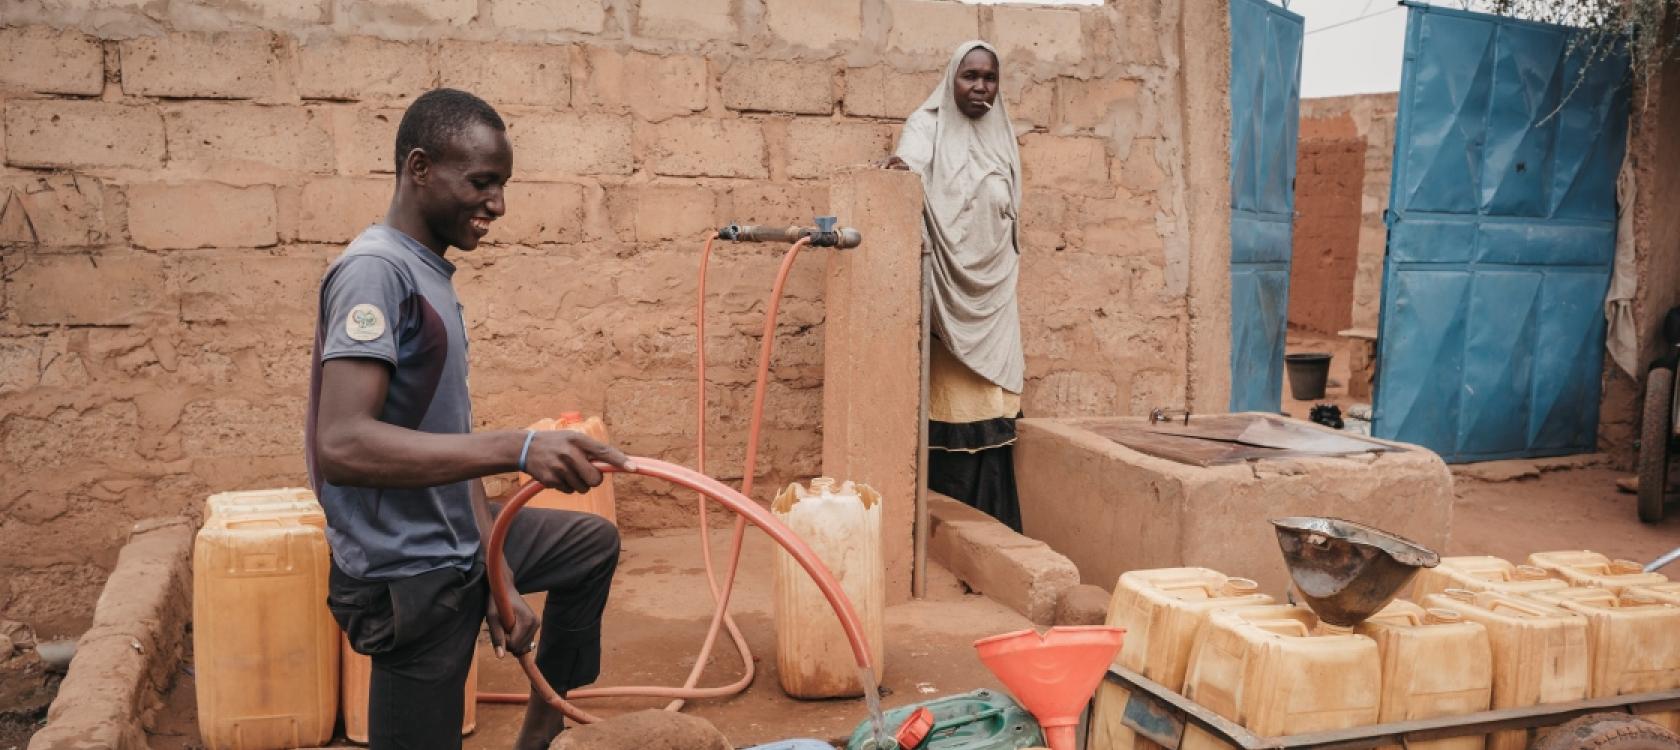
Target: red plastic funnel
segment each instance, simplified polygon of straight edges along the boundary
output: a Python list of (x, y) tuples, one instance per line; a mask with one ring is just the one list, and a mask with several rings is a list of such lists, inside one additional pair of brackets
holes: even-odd
[(1110, 626), (1072, 626), (1053, 628), (1041, 635), (1030, 629), (982, 639), (974, 644), (983, 663), (1003, 682), (1006, 688), (1040, 721), (1052, 750), (1076, 750), (1076, 728), (1080, 714), (1092, 696), (1122, 644), (1124, 629)]

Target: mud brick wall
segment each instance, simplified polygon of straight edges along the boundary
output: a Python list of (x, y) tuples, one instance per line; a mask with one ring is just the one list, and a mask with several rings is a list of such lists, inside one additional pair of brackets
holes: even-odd
[(1387, 232), (1382, 216), (1387, 208), (1394, 146), (1395, 119), (1398, 103), (1397, 93), (1380, 93), (1301, 100), (1301, 114), (1304, 134), (1308, 127), (1333, 127), (1343, 134), (1349, 121), (1353, 129), (1352, 135), (1364, 140), (1363, 179), (1357, 189), (1360, 196), (1360, 221), (1358, 225), (1357, 259), (1350, 313), (1350, 327), (1376, 328), (1379, 316), (1382, 267), (1386, 249)]
[(1357, 134), (1352, 118), (1344, 115), (1333, 118), (1302, 118), (1298, 147), (1288, 321), (1290, 325), (1321, 333), (1334, 334), (1350, 327), (1358, 256), (1361, 219), (1361, 191), (1364, 180), (1365, 140)]
[(1673, 210), (1673, 197), (1680, 188), (1680, 171), (1673, 166), (1680, 161), (1680, 61), (1670, 60), (1648, 78), (1637, 83), (1631, 108), (1628, 158), (1634, 173), (1636, 196), (1631, 207), (1637, 287), (1633, 305), (1636, 330), (1640, 345), (1639, 369), (1632, 377), (1606, 356), (1599, 437), (1601, 447), (1619, 468), (1631, 469), (1635, 461), (1643, 398), (1644, 368), (1664, 352), (1661, 322), (1669, 309), (1680, 302), (1680, 212)]
[[(0, 608), (51, 633), (82, 628), (126, 528), (138, 517), (195, 513), (211, 491), (303, 484), (302, 431), (317, 280), (345, 243), (384, 213), (392, 186), (393, 134), (405, 104), (424, 89), (445, 84), (480, 93), (504, 114), (517, 155), (507, 214), (477, 253), (452, 255), (472, 337), (472, 384), (480, 428), (513, 428), (569, 408), (602, 415), (628, 451), (692, 462), (695, 264), (703, 235), (725, 221), (799, 223), (827, 210), (829, 174), (888, 154), (902, 120), (932, 89), (954, 44), (978, 36), (998, 43), (1025, 164), (1022, 303), (1029, 369), (1025, 406), (1031, 415), (1136, 414), (1166, 403), (1223, 404), (1228, 346), (1225, 195), (1228, 125), (1225, 6), (1212, 1), (1121, 0), (1101, 8), (980, 6), (941, 0), (11, 0), (0, 7), (0, 269)], [(758, 486), (766, 491), (820, 470), (823, 264), (818, 256), (796, 268), (781, 315)], [(781, 248), (738, 245), (717, 254), (710, 283), (711, 470), (737, 479), (764, 302)], [(620, 482), (620, 518), (631, 530), (691, 524), (692, 501), (651, 482)]]

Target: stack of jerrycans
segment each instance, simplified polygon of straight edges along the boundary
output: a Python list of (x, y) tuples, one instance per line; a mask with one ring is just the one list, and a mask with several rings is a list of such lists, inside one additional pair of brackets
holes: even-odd
[[(1273, 598), (1257, 592), (1258, 586), (1252, 580), (1233, 578), (1207, 568), (1172, 568), (1126, 572), (1120, 577), (1104, 624), (1125, 628), (1126, 634), (1122, 648), (1114, 663), (1178, 692), (1182, 689), (1192, 649), (1212, 612), (1228, 608), (1272, 604)], [(1158, 750), (1160, 746), (1138, 735), (1122, 721), (1130, 695), (1126, 689), (1106, 681), (1099, 686), (1092, 718), (1090, 747), (1117, 750)]]
[(207, 500), (206, 519), (194, 543), (193, 638), (198, 717), (202, 741), (209, 750), (276, 750), (323, 745), (331, 739), (338, 714), (339, 629), (326, 607), (329, 564), (324, 515), (309, 490), (281, 489), (217, 494)]

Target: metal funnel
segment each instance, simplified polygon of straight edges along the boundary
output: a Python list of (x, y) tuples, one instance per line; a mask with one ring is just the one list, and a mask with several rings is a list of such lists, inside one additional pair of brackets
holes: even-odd
[(1293, 517), (1272, 520), (1285, 561), (1294, 583), (1307, 604), (1325, 624), (1351, 628), (1386, 606), (1421, 568), (1433, 568), (1439, 563), (1439, 554), (1394, 534), (1350, 521), (1319, 517)]

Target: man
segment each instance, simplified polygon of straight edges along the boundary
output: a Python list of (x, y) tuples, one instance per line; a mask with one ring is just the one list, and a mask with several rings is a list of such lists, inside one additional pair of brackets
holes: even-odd
[[(621, 452), (572, 431), (472, 431), (465, 324), (452, 282), (448, 250), (472, 251), (505, 209), (503, 189), (513, 170), (512, 151), (502, 119), (486, 102), (461, 90), (437, 89), (418, 97), (403, 116), (396, 137), (396, 189), (384, 222), (366, 229), (330, 267), (322, 282), (306, 439), (311, 481), (326, 512), (333, 559), (328, 605), (358, 652), (370, 655), (369, 738), (370, 748), (459, 748), (464, 686), (482, 620), (487, 622), (496, 653), (523, 653), (534, 646), (537, 616), (517, 597), (514, 628), (505, 633), (487, 595), (486, 566), (507, 564), (519, 591), (547, 591), (537, 662), (552, 686), (561, 692), (593, 682), (599, 671), (601, 618), (620, 547), (616, 528), (596, 515), (544, 510), (522, 510), (509, 531), (504, 561), (486, 561), (483, 542), (493, 518), (480, 477), (521, 469), (556, 490), (579, 493), (603, 481), (592, 459), (630, 468)], [(561, 713), (537, 699), (530, 702), (516, 748), (545, 749), (564, 726)]]

